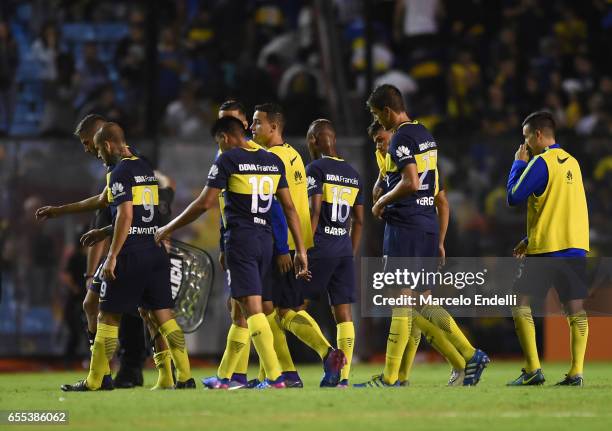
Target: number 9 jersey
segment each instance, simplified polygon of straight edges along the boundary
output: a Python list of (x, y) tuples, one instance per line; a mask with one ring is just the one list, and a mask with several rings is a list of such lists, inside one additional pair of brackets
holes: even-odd
[(320, 159), (315, 160), (306, 167), (308, 188), (308, 196), (322, 195), (320, 215), (314, 238), (314, 248), (309, 250), (309, 256), (314, 258), (333, 257), (353, 257), (351, 238), (349, 234), (350, 230), (350, 214), (353, 206), (363, 204), (362, 191), (362, 185), (358, 173), (343, 159), (328, 156), (324, 156)]
[(419, 180), (419, 186), (417, 192), (407, 196), (385, 207), (383, 217), (388, 224), (395, 226), (431, 233), (438, 233), (439, 227), (434, 202), (434, 198), (438, 192), (439, 184), (437, 165), (437, 145), (433, 137), (426, 127), (415, 121), (400, 124), (392, 137), (385, 160), (385, 165), (387, 176), (387, 191), (392, 190), (401, 180), (401, 171), (409, 164), (416, 164)]
[(207, 186), (224, 190), (223, 194), (225, 202), (224, 212), (227, 231), (238, 228), (258, 228), (267, 230), (271, 232), (271, 208), (277, 188), (287, 188), (284, 165), (277, 156), (262, 149), (234, 148), (221, 154), (209, 170)]
[(123, 158), (107, 175), (107, 197), (109, 202), (114, 226), (117, 215), (117, 207), (124, 202), (131, 201), (133, 205), (133, 217), (127, 238), (122, 248), (122, 253), (137, 245), (154, 245), (154, 235), (159, 226), (160, 215), (158, 209), (159, 201), (158, 182), (150, 165), (140, 157)]

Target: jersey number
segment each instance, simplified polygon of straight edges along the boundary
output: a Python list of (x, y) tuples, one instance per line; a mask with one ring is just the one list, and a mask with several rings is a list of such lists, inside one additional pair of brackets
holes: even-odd
[(331, 221), (344, 223), (347, 219), (350, 213), (350, 203), (342, 197), (347, 193), (351, 193), (350, 189), (344, 187), (342, 188), (335, 186), (331, 188), (333, 196)]
[[(249, 177), (249, 183), (251, 186), (252, 195), (251, 208), (251, 212), (255, 214), (268, 212), (271, 207), (273, 198), (274, 182), (272, 178), (268, 176), (259, 177)], [(259, 200), (265, 202), (265, 206), (259, 206)]]
[(435, 151), (429, 151), (428, 153), (424, 154), (422, 158), (425, 162), (425, 168), (423, 172), (421, 174), (419, 178), (419, 190), (423, 190), (423, 184), (430, 168), (430, 161), (433, 157), (437, 157), (437, 151), (433, 150)]
[(148, 212), (149, 214), (145, 216), (142, 216), (142, 222), (148, 223), (152, 221), (154, 217), (154, 210), (155, 208), (153, 191), (149, 188), (144, 187), (143, 192), (142, 198), (143, 202), (143, 206), (144, 210)]

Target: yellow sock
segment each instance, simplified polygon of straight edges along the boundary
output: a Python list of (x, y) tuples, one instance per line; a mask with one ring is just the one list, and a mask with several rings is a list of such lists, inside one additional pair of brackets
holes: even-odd
[(259, 363), (259, 370), (258, 377), (257, 377), (260, 382), (262, 382), (266, 377), (265, 369), (264, 368), (263, 363), (260, 358)]
[[(234, 373), (243, 374), (247, 375), (248, 370), (250, 353), (250, 335), (247, 339), (246, 347), (242, 349), (239, 355), (239, 357), (234, 370)], [(247, 332), (248, 336), (248, 328), (245, 328)]]
[(385, 361), (385, 365), (383, 373), (383, 380), (389, 384), (393, 384), (398, 380), (399, 372), (404, 350), (405, 350), (411, 330), (412, 316), (412, 310), (407, 308), (393, 309), (391, 322), (387, 344)]
[(266, 316), (274, 338), (274, 348), (282, 370), (283, 372), (292, 371), (296, 371), (287, 342), (284, 330), (281, 326), (279, 320), (276, 309), (272, 313)]
[(409, 380), (415, 356), (419, 346), (421, 338), (421, 331), (415, 323), (414, 316), (413, 314), (413, 323), (411, 327), (411, 330), (406, 348), (404, 351), (401, 362), (398, 374), (398, 378), (401, 382)]
[(298, 339), (317, 352), (322, 359), (326, 356), (331, 346), (323, 334), (315, 320), (304, 310), (297, 312), (289, 310), (282, 319), (282, 324), (284, 328), (294, 334)]
[(343, 380), (349, 378), (350, 370), (354, 347), (355, 335), (354, 325), (352, 321), (348, 322), (344, 322), (337, 324), (337, 347), (344, 352), (347, 360), (346, 365), (342, 369), (340, 379)]
[(171, 355), (170, 350), (163, 350), (165, 351), (158, 352), (153, 355), (154, 364), (158, 371), (158, 378), (157, 382), (154, 387), (151, 388), (151, 390), (163, 389), (170, 389), (174, 387), (174, 383), (172, 374)]
[[(110, 363), (110, 359), (106, 364), (106, 366), (104, 370), (104, 375), (108, 375), (111, 374)], [(93, 356), (93, 350), (94, 344), (92, 343), (89, 348), (90, 352), (90, 358), (92, 354)], [(94, 338), (95, 340), (95, 336), (94, 334)], [(112, 357), (111, 358), (112, 360)]]
[(586, 312), (583, 311), (567, 318), (570, 329), (571, 368), (568, 373), (568, 376), (572, 377), (583, 374), (584, 359), (586, 350), (589, 330)]
[(535, 328), (530, 306), (518, 306), (512, 308), (512, 313), (516, 331), (526, 362), (525, 369), (529, 373), (541, 368), (538, 355), (537, 349)]
[(449, 342), (451, 342), (467, 362), (474, 356), (476, 350), (465, 336), (460, 328), (459, 328), (454, 319), (443, 307), (435, 305), (430, 305), (422, 307), (421, 314), (439, 328), (444, 331)]
[(190, 365), (183, 331), (178, 325), (175, 319), (170, 319), (163, 324), (159, 328), (160, 333), (165, 337), (168, 343), (173, 361), (177, 371), (177, 378), (178, 382), (184, 382), (190, 379), (191, 377)]
[(99, 322), (92, 350), (89, 373), (87, 377), (87, 385), (89, 389), (96, 390), (101, 386), (103, 376), (109, 373), (110, 368), (109, 363), (116, 349), (118, 342), (118, 326), (107, 325)]
[(248, 329), (232, 324), (227, 335), (226, 347), (217, 372), (218, 378), (230, 378), (235, 371), (238, 362), (243, 351), (250, 348), (249, 333)]
[(263, 313), (258, 313), (248, 318), (247, 323), (252, 340), (260, 359), (260, 362), (265, 370), (266, 376), (271, 380), (276, 380), (281, 374), (281, 367), (274, 349), (274, 338), (267, 319)]
[(466, 362), (464, 358), (455, 347), (451, 344), (447, 338), (447, 334), (428, 320), (423, 317), (420, 313), (413, 311), (413, 327), (416, 326), (421, 330), (429, 344), (447, 360), (453, 369), (462, 370), (466, 367)]

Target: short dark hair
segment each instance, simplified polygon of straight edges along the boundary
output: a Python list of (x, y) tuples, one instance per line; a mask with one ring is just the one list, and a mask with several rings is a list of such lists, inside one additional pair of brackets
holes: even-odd
[(232, 116), (227, 116), (216, 120), (211, 129), (211, 134), (213, 138), (216, 138), (219, 134), (223, 133), (230, 134), (234, 134), (238, 133), (241, 136), (245, 136), (246, 132), (244, 128), (242, 121)]
[(367, 100), (367, 105), (377, 109), (382, 110), (386, 107), (388, 107), (395, 112), (403, 112), (406, 110), (403, 97), (398, 88), (389, 84), (384, 84), (375, 88)]
[(278, 103), (269, 102), (261, 104), (255, 106), (254, 110), (266, 113), (269, 121), (277, 123), (280, 127), (281, 131), (284, 127), (284, 115), (282, 107)]
[(375, 120), (368, 126), (367, 131), (368, 135), (373, 139), (375, 135), (379, 130), (383, 129), (383, 126), (377, 121)]
[(331, 120), (323, 118), (320, 118), (315, 120), (310, 124), (309, 129), (312, 128), (319, 130), (326, 128), (332, 131), (335, 136), (336, 132), (336, 131)]
[(100, 115), (96, 114), (88, 114), (78, 123), (75, 129), (74, 134), (75, 137), (80, 137), (81, 133), (90, 132), (92, 127), (98, 122), (107, 122), (106, 118)]
[(556, 124), (553, 116), (550, 112), (546, 111), (537, 111), (530, 114), (526, 117), (522, 123), (522, 127), (528, 126), (533, 131), (538, 130), (543, 131), (548, 130), (554, 135)]
[(246, 116), (246, 111), (244, 105), (239, 101), (235, 99), (228, 99), (221, 104), (219, 108), (219, 111), (237, 111), (241, 114)]
[(125, 137), (123, 129), (117, 123), (111, 122), (106, 122), (96, 133), (94, 137), (94, 141), (109, 141), (118, 144), (125, 143)]

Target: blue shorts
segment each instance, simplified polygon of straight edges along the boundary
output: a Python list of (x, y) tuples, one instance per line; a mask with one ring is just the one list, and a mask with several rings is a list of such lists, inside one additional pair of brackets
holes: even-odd
[(89, 290), (90, 290), (99, 295), (100, 293), (101, 283), (102, 285), (103, 280), (101, 279), (102, 269), (104, 261), (98, 266), (98, 267), (94, 274), (94, 276), (92, 280), (92, 284), (89, 286)]
[(323, 294), (327, 294), (329, 301), (332, 306), (343, 304), (350, 304), (355, 303), (355, 273), (354, 258), (350, 256), (345, 257), (323, 258), (315, 258), (309, 259), (309, 269), (312, 274), (312, 278), (310, 282), (302, 282), (303, 290), (305, 298), (311, 300), (319, 300)]
[(388, 223), (385, 225), (383, 245), (383, 255), (391, 257), (435, 257), (439, 256), (439, 249), (438, 247), (439, 237), (438, 233), (423, 232), (423, 231), (394, 226)]
[(519, 294), (537, 299), (542, 299), (546, 297), (548, 291), (552, 286), (557, 291), (560, 301), (564, 303), (573, 300), (587, 298), (588, 294), (587, 257), (548, 257), (526, 256), (521, 263), (513, 287), (514, 292)]
[[(303, 287), (304, 281), (296, 279), (295, 272), (292, 270), (282, 275), (278, 270), (276, 262), (273, 262), (265, 278), (265, 284), (263, 297), (264, 301), (272, 301), (275, 307), (282, 308), (296, 308), (304, 305)], [(295, 255), (294, 250), (289, 252), (292, 262)]]
[(233, 298), (238, 298), (250, 296), (263, 296), (263, 280), (270, 267), (272, 257), (273, 237), (271, 231), (260, 229), (236, 229), (229, 230), (226, 234), (225, 246), (226, 274), (226, 280)]
[(129, 247), (130, 249), (120, 253), (117, 259), (115, 270), (115, 280), (109, 281), (103, 281), (100, 285), (100, 310), (115, 313), (131, 313), (139, 307), (151, 310), (164, 309), (172, 309), (174, 305), (170, 284), (170, 264), (168, 255), (164, 247), (160, 247), (151, 242), (143, 245)]

